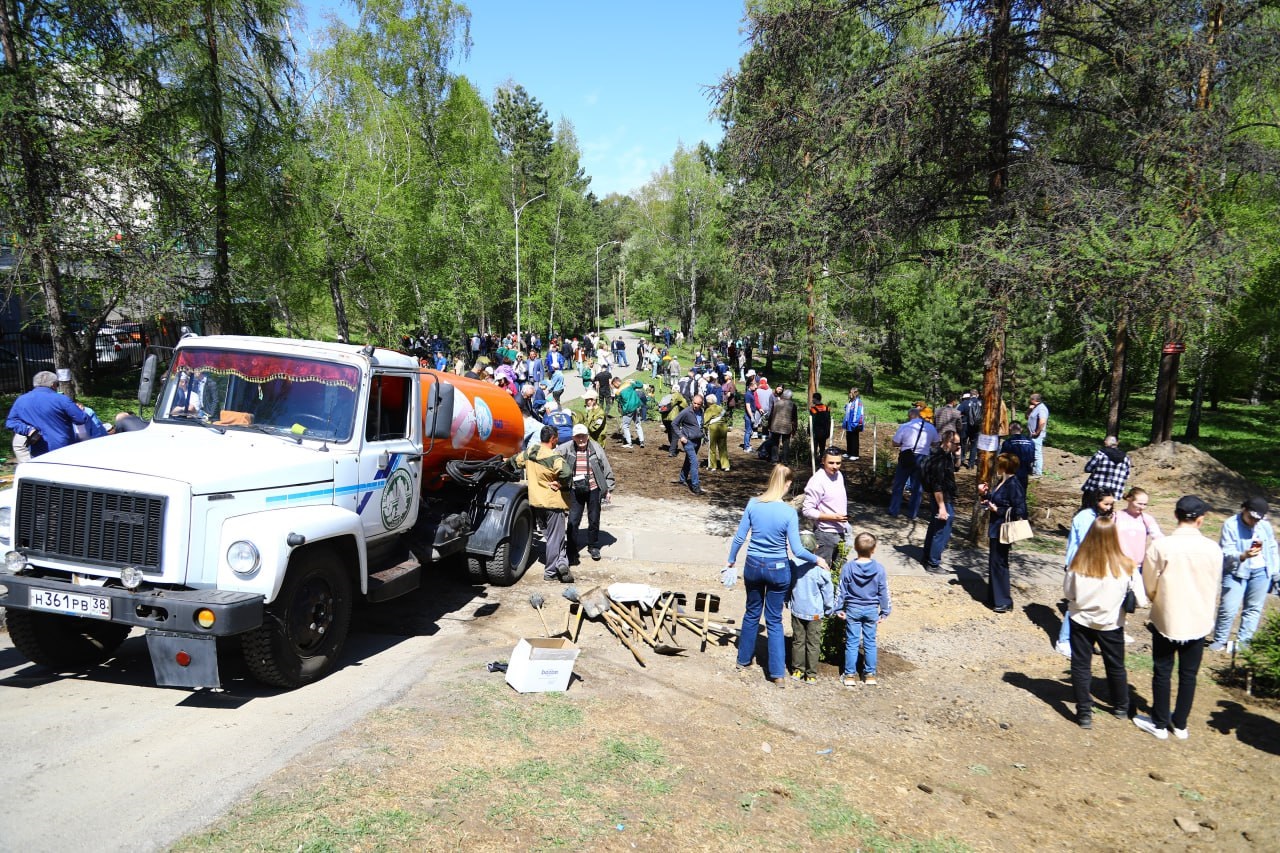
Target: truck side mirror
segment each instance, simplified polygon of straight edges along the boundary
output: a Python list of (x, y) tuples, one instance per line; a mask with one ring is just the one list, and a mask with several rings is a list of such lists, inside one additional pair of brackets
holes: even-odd
[(157, 358), (156, 354), (150, 354), (145, 359), (142, 367), (137, 396), (140, 406), (147, 406), (151, 400), (157, 367)]

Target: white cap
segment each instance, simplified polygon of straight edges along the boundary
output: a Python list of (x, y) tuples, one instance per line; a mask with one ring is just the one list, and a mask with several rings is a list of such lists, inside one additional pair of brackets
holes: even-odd
[(577, 424), (573, 427), (572, 436), (584, 435), (588, 435), (588, 431), (587, 427), (583, 424)]

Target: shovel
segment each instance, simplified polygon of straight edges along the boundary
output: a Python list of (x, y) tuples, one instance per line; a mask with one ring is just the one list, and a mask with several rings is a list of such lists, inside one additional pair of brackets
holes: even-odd
[(683, 654), (685, 648), (667, 644), (650, 637), (646, 631), (630, 612), (619, 606), (616, 602), (612, 602), (611, 606), (614, 614), (630, 625), (641, 639), (653, 648), (657, 654), (672, 656)]
[(562, 593), (564, 597), (581, 605), (587, 618), (592, 619), (600, 618), (609, 608), (611, 601), (606, 591), (598, 586), (590, 588), (586, 592), (580, 593), (572, 585), (564, 589)]

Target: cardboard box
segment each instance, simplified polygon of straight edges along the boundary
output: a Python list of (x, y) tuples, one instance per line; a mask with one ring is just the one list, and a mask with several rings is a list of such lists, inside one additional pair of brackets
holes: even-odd
[(522, 638), (511, 654), (506, 675), (506, 682), (518, 692), (560, 692), (566, 690), (571, 677), (574, 663), (580, 651), (570, 640), (563, 638)]

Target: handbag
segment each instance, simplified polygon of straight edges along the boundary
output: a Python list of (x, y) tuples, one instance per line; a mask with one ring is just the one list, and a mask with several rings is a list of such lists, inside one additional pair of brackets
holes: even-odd
[(1031, 538), (1035, 535), (1028, 519), (1008, 520), (1013, 507), (1009, 507), (1006, 511), (1006, 520), (1001, 524), (999, 532), (999, 540), (1001, 544), (1011, 544)]
[(1132, 584), (1131, 580), (1126, 591), (1122, 606), (1124, 613), (1131, 614), (1135, 612), (1137, 605), (1137, 599)]

